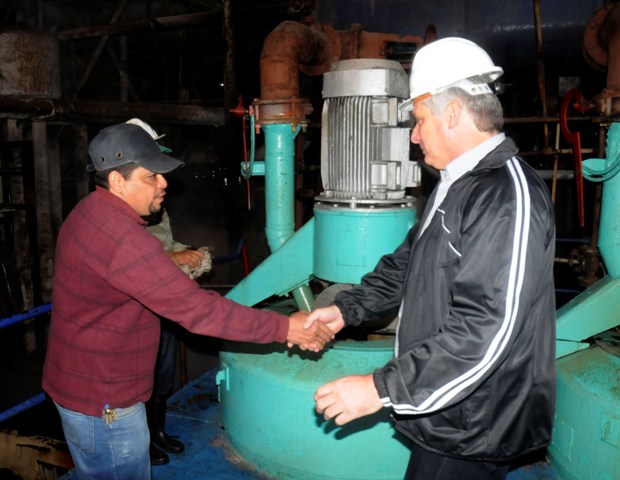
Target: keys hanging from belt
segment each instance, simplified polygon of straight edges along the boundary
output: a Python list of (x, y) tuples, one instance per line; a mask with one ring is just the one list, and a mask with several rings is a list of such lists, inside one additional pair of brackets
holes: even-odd
[(104, 421), (107, 426), (117, 420), (117, 418), (115, 410), (110, 408), (108, 404), (107, 403), (104, 407)]

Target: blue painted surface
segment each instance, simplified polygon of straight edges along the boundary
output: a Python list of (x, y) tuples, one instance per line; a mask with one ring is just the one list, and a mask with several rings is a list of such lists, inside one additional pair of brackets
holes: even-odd
[[(233, 451), (229, 449), (219, 421), (220, 409), (217, 400), (217, 391), (215, 380), (217, 369), (213, 369), (187, 385), (170, 399), (167, 420), (167, 433), (184, 441), (187, 450), (179, 455), (170, 455), (170, 464), (153, 468), (152, 480), (265, 480), (265, 477), (237, 457)], [(552, 467), (543, 462), (522, 467), (511, 472), (508, 477), (509, 480), (559, 480)], [(61, 480), (78, 480), (73, 471), (61, 477)]]

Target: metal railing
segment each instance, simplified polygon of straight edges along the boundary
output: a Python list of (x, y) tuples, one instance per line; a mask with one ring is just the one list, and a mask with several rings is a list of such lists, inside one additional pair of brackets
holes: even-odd
[[(0, 423), (1, 423), (45, 401), (47, 396), (42, 392), (20, 403), (15, 405), (0, 413)], [(51, 304), (46, 304), (26, 311), (0, 320), (0, 330), (7, 327), (47, 313), (51, 311)]]

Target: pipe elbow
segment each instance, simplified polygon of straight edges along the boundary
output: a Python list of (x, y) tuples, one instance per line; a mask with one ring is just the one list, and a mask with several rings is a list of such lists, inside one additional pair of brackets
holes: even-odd
[(299, 70), (301, 66), (316, 65), (326, 62), (329, 58), (329, 40), (324, 33), (303, 24), (291, 21), (285, 21), (276, 27), (266, 38), (264, 42), (260, 60), (261, 92), (262, 100), (299, 98)]
[(620, 36), (620, 11), (619, 4), (612, 4), (604, 7), (597, 11), (590, 20), (584, 33), (582, 49), (586, 60), (592, 67), (601, 70), (607, 69), (610, 56), (610, 50)]

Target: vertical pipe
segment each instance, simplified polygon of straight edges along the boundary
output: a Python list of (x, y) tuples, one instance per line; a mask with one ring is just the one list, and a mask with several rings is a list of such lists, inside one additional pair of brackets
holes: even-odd
[(50, 193), (49, 202), (52, 239), (56, 238), (63, 220), (62, 213), (62, 172), (60, 154), (60, 145), (59, 138), (60, 132), (58, 131), (53, 135), (48, 136), (48, 153)]
[[(602, 197), (600, 222), (598, 246), (609, 276), (613, 278), (620, 276), (620, 215), (617, 214), (620, 210), (620, 173), (605, 181), (603, 188)], [(620, 160), (620, 123), (616, 122), (612, 122), (608, 132), (608, 137), (605, 166), (607, 167)]]
[[(265, 194), (266, 224), (265, 231), (268, 244), (272, 253), (279, 249), (287, 240), (293, 236), (295, 223), (294, 214), (294, 174), (295, 138), (300, 130), (300, 126), (293, 128), (289, 122), (281, 124), (271, 124), (262, 126), (265, 136)], [(293, 289), (292, 294), (300, 310), (310, 311), (313, 300), (312, 292), (307, 285)]]
[(33, 120), (32, 125), (32, 135), (34, 159), (34, 179), (35, 183), (37, 228), (38, 239), (40, 251), (40, 262), (42, 298), (45, 303), (51, 300), (53, 268), (53, 256), (55, 245), (52, 228), (50, 200), (52, 188), (57, 188), (60, 192), (60, 186), (50, 186), (50, 165), (48, 153), (47, 130), (47, 122), (43, 120)]
[[(14, 246), (15, 262), (21, 285), (23, 301), (22, 309), (32, 308), (38, 300), (34, 285), (37, 277), (35, 273), (35, 263), (34, 261), (37, 241), (32, 232), (35, 222), (31, 215), (34, 210), (31, 205), (26, 211), (17, 211), (12, 216), (13, 223), (11, 227), (13, 236), (11, 240)], [(31, 149), (23, 148), (9, 149), (7, 158), (1, 166), (21, 170), (22, 175), (10, 176), (9, 193), (11, 203), (28, 205), (32, 201), (31, 194), (35, 188), (29, 188), (33, 182), (29, 175), (33, 175), (32, 156)], [(23, 123), (15, 119), (6, 119), (6, 140), (19, 146), (24, 139)]]
[(295, 130), (290, 124), (262, 125), (265, 135), (265, 166), (266, 226), (265, 231), (270, 250), (274, 252), (294, 234), (294, 140), (300, 129), (299, 125)]
[[(547, 118), (546, 78), (544, 56), (544, 51), (542, 35), (542, 23), (540, 9), (540, 0), (534, 0), (534, 8), (535, 18), (537, 67), (539, 91), (542, 107), (542, 111), (543, 117)], [(543, 123), (544, 145), (546, 151), (549, 147), (549, 140), (548, 123)]]
[(607, 78), (605, 92), (605, 96), (610, 99), (609, 115), (617, 115), (620, 111), (620, 74), (620, 9), (617, 3), (614, 8), (608, 12), (600, 28), (599, 37), (604, 43), (607, 53)]
[(224, 70), (224, 104), (226, 113), (235, 106), (237, 98), (237, 91), (236, 68), (235, 62), (236, 56), (233, 15), (232, 0), (223, 0), (222, 5), (223, 23), (222, 28), (226, 43), (226, 50)]

